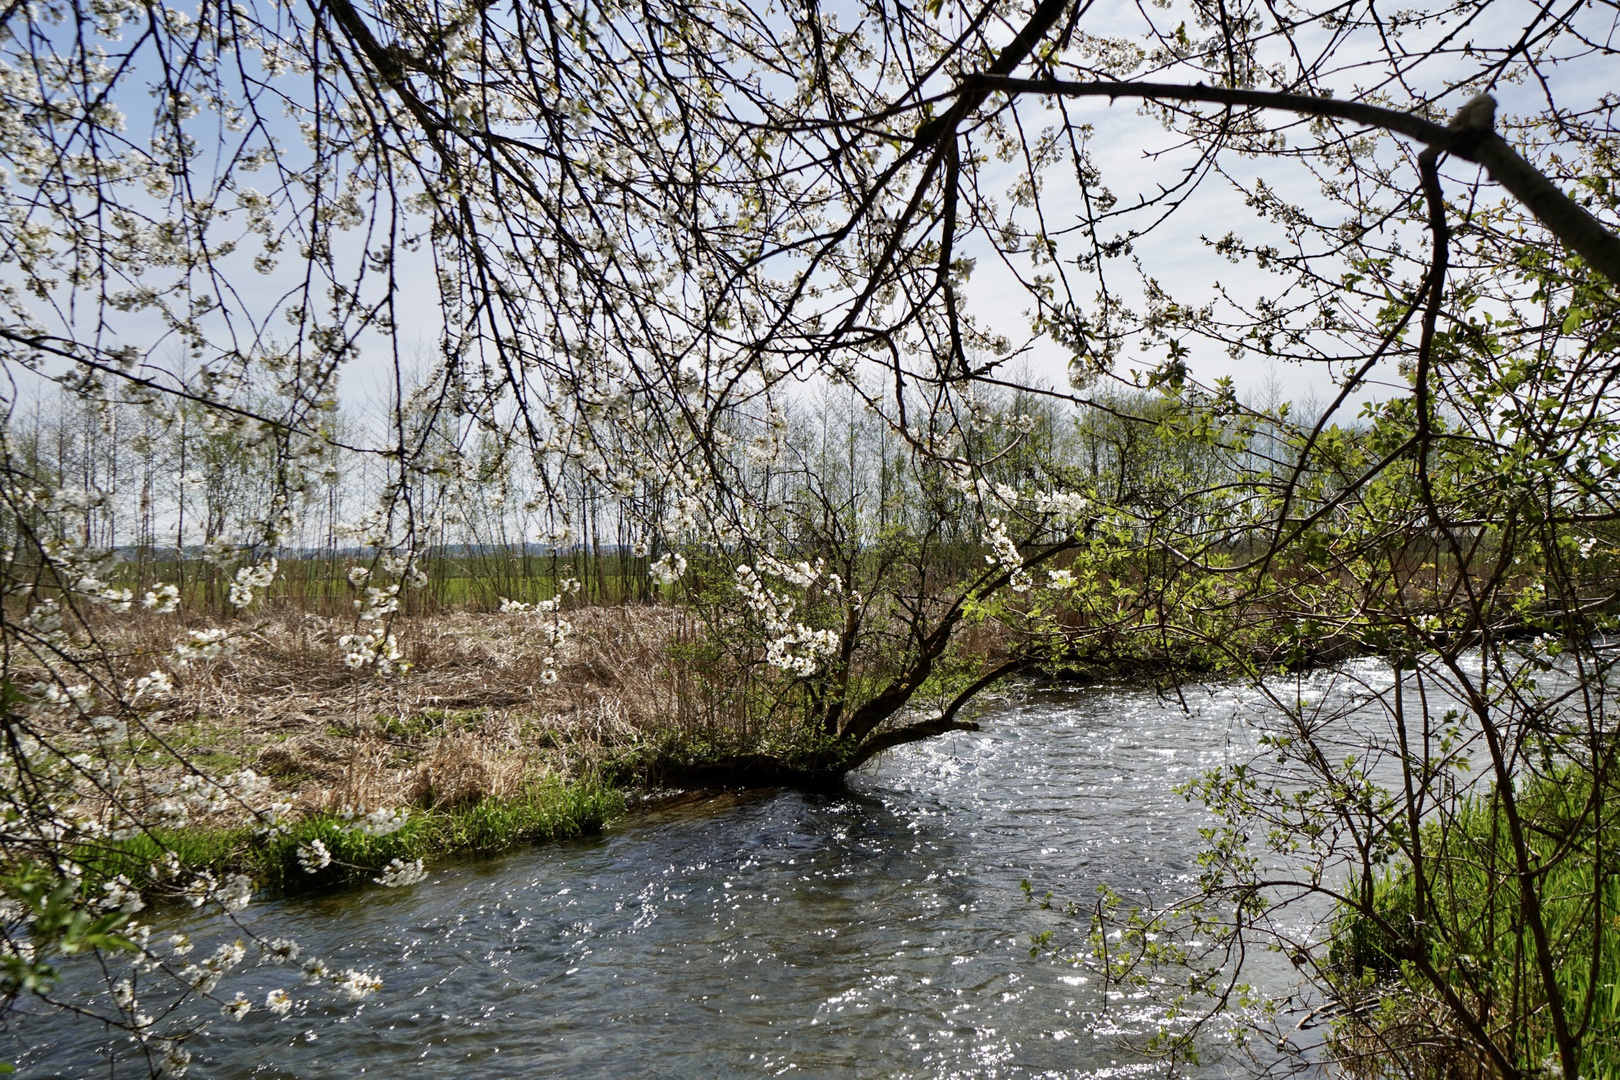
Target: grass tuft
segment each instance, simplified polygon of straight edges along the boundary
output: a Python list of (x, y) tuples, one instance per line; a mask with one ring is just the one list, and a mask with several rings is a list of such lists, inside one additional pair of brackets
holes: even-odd
[[(245, 827), (160, 829), (86, 850), (84, 857), (89, 888), (120, 875), (158, 897), (173, 892), (174, 875), (162, 869), (166, 853), (173, 853), (183, 870), (182, 880), (198, 872), (247, 874), (268, 896), (294, 895), (371, 880), (393, 860), (429, 859), (455, 853), (494, 852), (527, 843), (561, 840), (597, 832), (625, 809), (621, 792), (595, 778), (567, 781), (553, 777), (536, 780), (511, 796), (446, 807), (413, 811), (404, 827), (385, 835), (370, 835), (334, 814), (322, 813), (294, 822), (285, 833), (266, 835)], [(329, 866), (309, 873), (300, 865), (299, 849), (319, 840), (333, 857)]]

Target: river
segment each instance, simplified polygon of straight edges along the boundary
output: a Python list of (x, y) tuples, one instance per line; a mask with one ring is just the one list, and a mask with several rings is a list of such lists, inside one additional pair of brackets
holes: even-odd
[[(1126, 1037), (1150, 1030), (1156, 1015), (1131, 999), (1104, 1000), (1091, 973), (1030, 952), (1030, 934), (1066, 924), (1025, 899), (1019, 882), (1087, 903), (1104, 883), (1128, 895), (1166, 896), (1192, 878), (1203, 812), (1173, 791), (1181, 781), (1251, 750), (1242, 694), (1214, 689), (1176, 700), (1137, 687), (1031, 691), (985, 711), (984, 729), (895, 750), (839, 793), (757, 792), (687, 801), (629, 815), (597, 837), (479, 860), (439, 863), (421, 884), (254, 905), (243, 916), (261, 936), (289, 936), (336, 968), (366, 968), (383, 978), (383, 991), (358, 1005), (302, 988), (285, 968), (249, 968), (224, 985), (260, 1002), (270, 987), (292, 987), (300, 1003), (284, 1018), (258, 1007), (239, 1022), (213, 1015), (207, 1033), (191, 1041), (193, 1077), (305, 1080), (439, 1073), (483, 1077), (1109, 1077), (1158, 1075), (1162, 1068), (1129, 1048)], [(54, 1022), (13, 1026), (11, 1053), (26, 1077), (109, 1076), (102, 1032)], [(1211, 1044), (1195, 1076), (1245, 1072), (1245, 1061)], [(1279, 997), (1291, 991), (1274, 960), (1262, 984)], [(204, 953), (223, 929), (200, 920), (192, 927)]]

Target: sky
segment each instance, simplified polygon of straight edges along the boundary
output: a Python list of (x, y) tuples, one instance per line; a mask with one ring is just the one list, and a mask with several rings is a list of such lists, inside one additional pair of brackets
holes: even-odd
[[(1236, 228), (1251, 242), (1280, 238), (1280, 229), (1257, 220), (1239, 191), (1219, 176), (1211, 176), (1172, 219), (1135, 244), (1135, 258), (1174, 295), (1197, 303), (1210, 297), (1215, 280), (1243, 296), (1252, 296), (1265, 286), (1265, 277), (1246, 265), (1232, 265), (1203, 242)], [(1106, 183), (1125, 204), (1139, 191), (1151, 192), (1178, 167), (1178, 155), (1149, 156), (1175, 140), (1135, 102), (1091, 99), (1069, 103), (1070, 113), (1096, 126), (1091, 148)], [(1298, 401), (1326, 398), (1332, 393), (1331, 378), (1321, 369), (1248, 356), (1235, 360), (1217, 350), (1196, 347), (1189, 366), (1202, 382), (1229, 375), (1241, 392), (1275, 395)], [(430, 262), (421, 255), (407, 260), (400, 276), (398, 352), (408, 366), (425, 366), (435, 355), (439, 338), (438, 299)], [(977, 256), (977, 267), (966, 292), (971, 307), (993, 328), (1018, 343), (1027, 339), (1029, 298), (993, 257), (970, 241), (964, 253)], [(391, 395), (395, 356), (375, 334), (345, 370), (342, 395), (347, 402), (372, 402)], [(1316, 182), (1302, 167), (1278, 160), (1228, 160), (1227, 165), (1243, 180), (1261, 176), (1286, 199), (1308, 208), (1323, 205)], [(1577, 108), (1588, 107), (1610, 88), (1601, 64), (1568, 63), (1552, 69), (1553, 87), (1561, 101)], [(251, 273), (243, 256), (233, 278), (254, 299), (278, 295), (297, 284), (300, 261), (290, 256), (269, 276)], [(1110, 0), (1094, 5), (1081, 27), (1098, 34), (1134, 34), (1140, 29), (1138, 6)], [(1061, 387), (1066, 381), (1068, 354), (1050, 340), (1040, 339), (1019, 362), (1037, 378)], [(1534, 5), (1498, 0), (1487, 12), (1477, 33), (1483, 40), (1506, 39)], [(1057, 172), (1042, 196), (1049, 220), (1074, 219), (1080, 206), (1078, 186)], [(1538, 87), (1524, 85), (1497, 87), (1505, 110), (1536, 108)], [(1413, 88), (1426, 94), (1437, 90), (1462, 68), (1436, 63)], [(1361, 58), (1347, 48), (1332, 59), (1343, 68), (1338, 89), (1349, 91)], [(1134, 291), (1134, 270), (1121, 259), (1110, 270), (1111, 283), (1128, 295)], [(301, 138), (292, 119), (271, 117), (271, 132), (291, 147)], [(156, 341), (161, 329), (137, 318), (126, 322), (129, 338)], [(1128, 353), (1118, 365), (1121, 371), (1152, 366), (1163, 357)], [(1389, 371), (1369, 391), (1371, 397), (1400, 391), (1405, 385)], [(173, 347), (157, 347), (150, 359), (172, 367)], [(1475, 169), (1453, 166), (1451, 174), (1465, 180)], [(1025, 115), (1039, 116), (1037, 103), (1028, 102)], [(359, 248), (339, 252), (340, 259), (357, 257)], [(1313, 44), (1303, 38), (1293, 43), (1304, 50)]]

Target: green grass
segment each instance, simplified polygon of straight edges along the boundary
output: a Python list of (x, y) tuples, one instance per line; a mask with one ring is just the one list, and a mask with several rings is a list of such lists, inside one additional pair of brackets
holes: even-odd
[(471, 731), (488, 718), (489, 709), (450, 710), (438, 709), (427, 709), (408, 715), (396, 715), (380, 714), (375, 718), (380, 728), (386, 735), (402, 741), (411, 742), (437, 737), (456, 731)]
[[(1521, 910), (1519, 884), (1508, 831), (1495, 798), (1467, 802), (1444, 832), (1434, 823), (1424, 829), (1425, 866), (1434, 902), (1425, 919), (1419, 919), (1415, 876), (1409, 865), (1389, 874), (1374, 888), (1374, 908), (1385, 922), (1402, 930), (1393, 937), (1373, 920), (1346, 913), (1335, 923), (1336, 941), (1330, 958), (1351, 982), (1396, 981), (1413, 990), (1413, 998), (1388, 1000), (1377, 1023), (1399, 1026), (1416, 994), (1436, 995), (1412, 958), (1425, 955), (1447, 985), (1479, 1015), (1522, 1067), (1533, 1070), (1557, 1058), (1546, 985), (1537, 977), (1534, 942)], [(1569, 854), (1542, 867), (1535, 880), (1556, 969), (1555, 990), (1576, 1025), (1591, 1010), (1582, 1042), (1581, 1076), (1590, 1080), (1620, 1080), (1620, 865), (1620, 790), (1609, 791), (1601, 826), (1579, 813), (1591, 791), (1591, 776), (1567, 770), (1540, 778), (1517, 795), (1535, 849), (1550, 861), (1561, 840)], [(1447, 1061), (1432, 1061), (1437, 1074), (1450, 1075)]]
[[(172, 853), (187, 872), (245, 873), (272, 896), (304, 893), (372, 879), (394, 859), (428, 859), (453, 854), (494, 852), (526, 843), (567, 839), (595, 832), (624, 810), (624, 796), (611, 786), (591, 778), (567, 782), (553, 778), (535, 782), (517, 797), (490, 799), (464, 807), (412, 811), (407, 825), (384, 836), (367, 835), (334, 815), (321, 815), (295, 822), (287, 833), (267, 837), (249, 828), (214, 829), (193, 827), (157, 830), (83, 851), (87, 890), (120, 874), (159, 897), (169, 882), (156, 870), (166, 853)], [(297, 858), (301, 845), (320, 840), (333, 856), (329, 867), (307, 874)]]
[[(471, 608), (493, 611), (502, 597), (529, 603), (558, 596), (560, 583), (573, 578), (584, 585), (573, 603), (624, 603), (647, 598), (645, 559), (605, 552), (600, 558), (583, 552), (555, 558), (495, 549), (479, 553), (427, 553), (424, 565), (429, 581), (422, 587), (405, 590), (405, 610), (416, 613)], [(289, 604), (301, 610), (347, 615), (358, 590), (346, 577), (352, 566), (370, 566), (370, 556), (348, 553), (338, 558), (283, 558), (280, 563), (277, 583), (270, 593), (271, 602)], [(181, 566), (172, 557), (156, 560), (120, 562), (112, 582), (140, 590), (156, 582), (181, 583), (182, 611), (236, 614), (227, 602), (229, 582), (223, 573), (200, 560), (188, 559)]]

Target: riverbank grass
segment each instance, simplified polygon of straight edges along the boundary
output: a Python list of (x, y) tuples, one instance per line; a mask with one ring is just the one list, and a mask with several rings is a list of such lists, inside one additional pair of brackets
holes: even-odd
[[(1337, 1048), (1349, 1074), (1358, 1077), (1482, 1078), (1498, 1076), (1494, 1069), (1465, 1055), (1460, 1021), (1416, 964), (1420, 956), (1440, 974), (1444, 986), (1533, 1074), (1558, 1076), (1559, 1060), (1548, 987), (1538, 972), (1536, 947), (1523, 904), (1514, 850), (1499, 801), (1487, 796), (1468, 801), (1445, 830), (1432, 823), (1425, 829), (1427, 903), (1418, 904), (1416, 873), (1408, 865), (1384, 877), (1373, 890), (1372, 916), (1347, 912), (1336, 923), (1335, 967), (1347, 983), (1346, 998), (1378, 999), (1375, 1010), (1359, 1010), (1340, 1025)], [(1620, 785), (1610, 778), (1594, 800), (1592, 776), (1565, 769), (1538, 778), (1517, 795), (1518, 807), (1532, 844), (1532, 873), (1539, 875), (1540, 913), (1554, 963), (1554, 985), (1584, 1054), (1579, 1075), (1586, 1080), (1620, 1080)]]
[(574, 779), (547, 777), (534, 780), (515, 793), (455, 806), (410, 809), (399, 826), (385, 831), (333, 812), (310, 815), (274, 832), (242, 826), (159, 829), (87, 849), (82, 856), (90, 888), (120, 877), (152, 896), (177, 895), (173, 883), (206, 871), (218, 879), (244, 873), (260, 891), (279, 897), (387, 878), (388, 867), (459, 854), (491, 853), (530, 843), (565, 840), (597, 832), (625, 809), (621, 791), (593, 776)]

